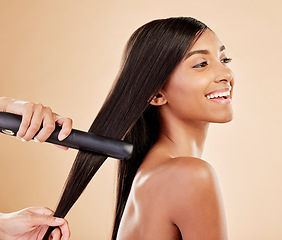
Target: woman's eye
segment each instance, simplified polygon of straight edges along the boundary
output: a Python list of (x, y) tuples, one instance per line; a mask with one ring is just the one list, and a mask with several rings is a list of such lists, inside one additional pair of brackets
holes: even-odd
[(230, 58), (225, 58), (220, 61), (223, 63), (229, 63), (233, 60)]
[(208, 65), (207, 61), (205, 61), (201, 63), (194, 66), (192, 67), (195, 68), (202, 68), (207, 66)]

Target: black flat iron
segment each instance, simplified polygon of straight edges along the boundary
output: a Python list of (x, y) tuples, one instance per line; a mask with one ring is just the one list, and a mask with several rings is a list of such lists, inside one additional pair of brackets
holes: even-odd
[[(74, 129), (73, 128), (69, 136), (62, 141), (58, 141), (58, 135), (62, 127), (57, 125), (54, 131), (46, 141), (47, 142), (71, 148), (81, 150), (88, 151), (104, 155), (110, 157), (120, 159), (126, 159), (130, 157), (132, 153), (133, 149), (133, 145), (123, 141), (95, 135), (95, 134)], [(4, 112), (0, 112), (0, 132), (12, 136), (16, 136), (17, 132), (19, 129), (22, 120), (22, 116), (10, 113)]]

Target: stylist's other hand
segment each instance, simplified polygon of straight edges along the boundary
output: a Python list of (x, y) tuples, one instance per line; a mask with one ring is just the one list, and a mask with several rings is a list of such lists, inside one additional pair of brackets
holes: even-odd
[[(46, 107), (41, 104), (24, 101), (17, 100), (9, 98), (0, 98), (0, 103), (2, 103), (2, 111), (13, 113), (15, 114), (22, 115), (22, 121), (18, 132), (17, 137), (23, 141), (28, 141), (32, 139), (35, 136), (35, 141), (40, 142), (45, 142), (54, 130), (56, 123), (62, 126), (62, 129), (57, 137), (61, 141), (67, 137), (70, 133), (72, 128), (72, 119), (60, 116), (52, 111), (50, 107)], [(34, 135), (38, 132), (42, 123), (43, 123), (43, 127), (40, 131), (36, 136)], [(57, 146), (63, 149), (68, 149), (67, 147)]]
[(49, 226), (58, 226), (51, 234), (49, 239), (58, 240), (62, 238), (65, 240), (69, 240), (70, 232), (68, 224), (66, 220), (60, 218), (56, 218), (52, 216), (54, 213), (53, 211), (47, 208), (39, 207), (30, 207), (16, 212), (5, 214), (0, 214), (0, 239), (11, 240), (41, 240), (46, 232)]

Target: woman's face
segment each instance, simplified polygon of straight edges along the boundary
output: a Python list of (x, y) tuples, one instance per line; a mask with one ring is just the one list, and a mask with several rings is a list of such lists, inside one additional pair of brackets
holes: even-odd
[(231, 59), (227, 58), (224, 46), (210, 29), (207, 29), (200, 37), (193, 46), (184, 59), (177, 67), (166, 84), (163, 89), (163, 93), (167, 101), (166, 108), (169, 108), (171, 113), (183, 120), (195, 120), (209, 122), (216, 122), (221, 123), (231, 121), (233, 115), (231, 106), (232, 100), (232, 94), (234, 82), (233, 74), (228, 65)]

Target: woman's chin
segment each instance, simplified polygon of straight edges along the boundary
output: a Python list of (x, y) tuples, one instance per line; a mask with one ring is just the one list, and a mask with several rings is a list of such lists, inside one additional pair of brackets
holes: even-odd
[(227, 123), (233, 120), (233, 112), (231, 111), (228, 113), (224, 114), (220, 116), (218, 115), (212, 119), (212, 121), (210, 122), (215, 123)]
[(214, 122), (216, 123), (227, 123), (233, 120), (233, 114), (232, 114), (229, 116), (224, 117), (226, 118), (218, 119), (219, 120)]

